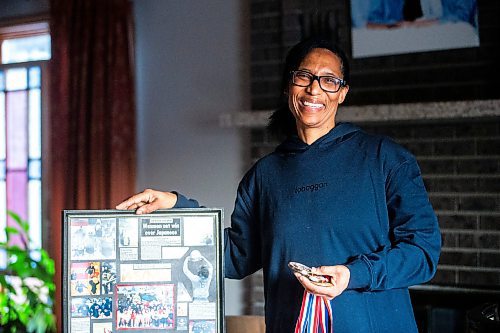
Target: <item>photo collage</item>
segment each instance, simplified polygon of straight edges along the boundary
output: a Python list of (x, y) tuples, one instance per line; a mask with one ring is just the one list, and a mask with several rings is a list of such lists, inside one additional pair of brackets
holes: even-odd
[(219, 333), (222, 319), (222, 296), (220, 224), (221, 210), (198, 209), (185, 212), (181, 210), (160, 212), (141, 216), (113, 211), (65, 211), (65, 281), (67, 285), (64, 297), (65, 331), (72, 333), (106, 333), (127, 331), (138, 332), (157, 332), (161, 330), (190, 333)]

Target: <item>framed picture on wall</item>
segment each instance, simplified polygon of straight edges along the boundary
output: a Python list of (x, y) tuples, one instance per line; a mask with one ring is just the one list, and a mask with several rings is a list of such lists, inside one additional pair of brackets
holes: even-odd
[(477, 0), (350, 0), (351, 6), (352, 38), (352, 53), (354, 58), (358, 58), (449, 49), (479, 47)]
[(223, 333), (223, 316), (222, 228), (222, 209), (199, 208), (156, 211), (150, 214), (137, 215), (132, 211), (102, 210), (63, 210), (63, 322), (64, 332), (73, 333), (148, 332), (161, 331), (178, 332)]

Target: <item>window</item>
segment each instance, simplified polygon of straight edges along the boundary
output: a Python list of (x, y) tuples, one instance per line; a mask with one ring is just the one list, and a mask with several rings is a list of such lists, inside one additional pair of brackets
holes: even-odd
[[(7, 210), (15, 212), (30, 223), (30, 237), (32, 241), (31, 247), (41, 247), (42, 243), (42, 120), (43, 108), (46, 65), (47, 61), (50, 57), (50, 36), (47, 22), (29, 24), (0, 28), (0, 234), (0, 240), (4, 240), (3, 228), (13, 222), (7, 217)], [(5, 261), (5, 257), (0, 257), (0, 268)], [(12, 242), (19, 242), (19, 239), (13, 239)]]

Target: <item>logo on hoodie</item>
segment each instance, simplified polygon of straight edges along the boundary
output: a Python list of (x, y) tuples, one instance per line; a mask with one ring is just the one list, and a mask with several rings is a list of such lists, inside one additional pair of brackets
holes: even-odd
[(322, 182), (320, 183), (313, 184), (302, 186), (296, 187), (295, 190), (295, 194), (298, 194), (302, 192), (313, 192), (318, 191), (328, 186), (328, 183), (326, 182)]

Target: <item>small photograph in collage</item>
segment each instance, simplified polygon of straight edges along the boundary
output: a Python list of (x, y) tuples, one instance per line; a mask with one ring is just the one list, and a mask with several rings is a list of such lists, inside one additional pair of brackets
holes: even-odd
[(112, 322), (94, 322), (92, 325), (92, 333), (112, 333)]
[(85, 297), (81, 298), (73, 298), (71, 301), (71, 316), (75, 318), (80, 318), (89, 317), (92, 319), (111, 319), (112, 313), (112, 301), (111, 297), (99, 298), (94, 298)]
[(139, 238), (138, 233), (138, 218), (119, 218), (119, 247), (137, 247)]
[(83, 218), (79, 219), (71, 219), (71, 260), (95, 260), (116, 259), (116, 246), (115, 242), (116, 238), (116, 219), (87, 218)]
[(175, 324), (174, 284), (166, 285), (117, 285), (117, 307), (115, 315), (117, 330), (141, 329), (173, 329)]
[(117, 281), (116, 268), (116, 263), (114, 262), (104, 262), (102, 263), (101, 274), (101, 282), (102, 294), (112, 294), (114, 291), (114, 285), (115, 287)]
[(99, 262), (94, 262), (90, 261), (88, 262), (79, 262), (71, 264), (70, 279), (71, 296), (97, 295), (100, 295), (100, 280), (101, 270)]
[(212, 217), (198, 217), (194, 218), (188, 217), (184, 217), (183, 221), (184, 223), (184, 246), (208, 246), (214, 244), (214, 222)]
[(190, 321), (189, 324), (189, 333), (216, 333), (216, 328), (215, 321), (211, 320), (203, 320), (199, 321)]
[(179, 331), (187, 331), (188, 329), (188, 318), (186, 317), (178, 317), (177, 320), (177, 325), (176, 330)]

